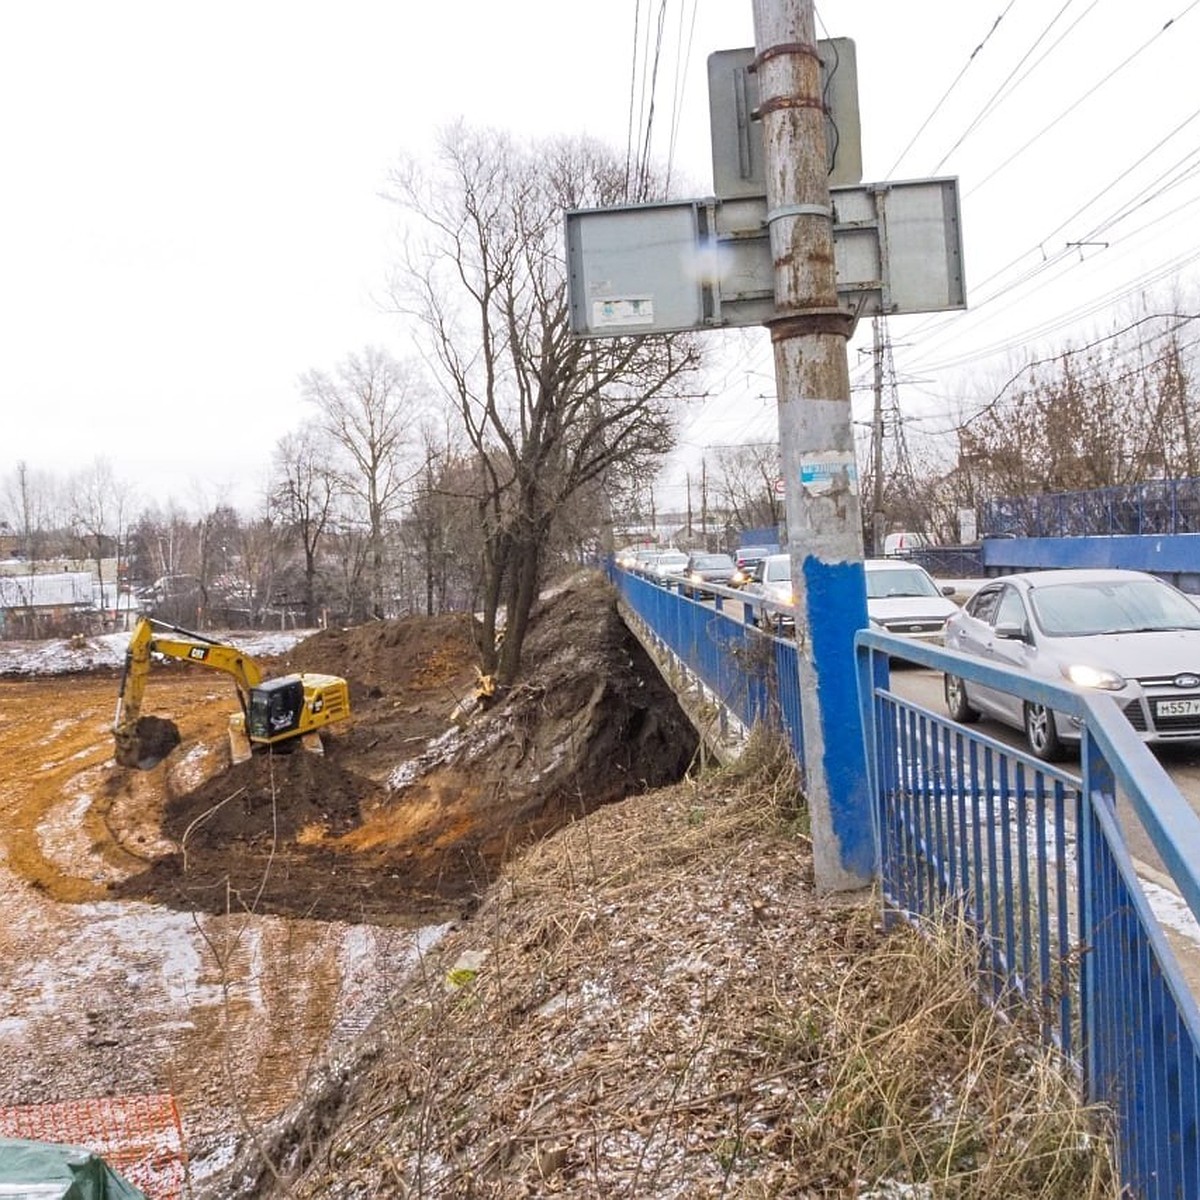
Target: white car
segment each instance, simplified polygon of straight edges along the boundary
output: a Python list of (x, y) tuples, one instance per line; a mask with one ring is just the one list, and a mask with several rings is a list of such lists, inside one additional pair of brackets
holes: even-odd
[[(1031, 676), (1108, 693), (1146, 743), (1200, 742), (1200, 606), (1190, 597), (1149, 573), (1112, 569), (1065, 569), (1020, 573), (998, 578), (981, 587), (946, 627), (946, 647)], [(1048, 762), (1062, 757), (1081, 734), (1075, 720), (1004, 691), (947, 674), (943, 684), (950, 718), (967, 724), (984, 715), (1023, 731), (1033, 754)]]
[(901, 559), (871, 559), (864, 562), (868, 616), (872, 627), (883, 632), (918, 640), (942, 642), (947, 619), (959, 612), (959, 606), (950, 598), (956, 589), (951, 585), (939, 585), (920, 565)]
[(687, 554), (681, 551), (671, 549), (659, 553), (651, 568), (651, 572), (662, 582), (674, 577), (682, 577), (686, 574), (689, 558)]
[[(759, 561), (752, 571), (749, 582), (742, 589), (744, 593), (789, 606), (794, 605), (790, 554), (783, 553), (769, 555)], [(790, 626), (794, 624), (794, 613), (763, 609), (756, 609), (751, 619), (752, 623), (758, 625)]]

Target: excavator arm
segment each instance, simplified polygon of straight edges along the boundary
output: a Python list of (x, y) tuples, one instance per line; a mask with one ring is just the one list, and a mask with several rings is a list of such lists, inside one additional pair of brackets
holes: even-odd
[(138, 725), (146, 686), (154, 654), (204, 667), (230, 675), (235, 682), (242, 711), (246, 714), (250, 692), (262, 682), (263, 674), (258, 664), (236, 647), (179, 627), (141, 617), (134, 628), (125, 659), (113, 726), (117, 761), (126, 766), (136, 766), (141, 757), (138, 733)]

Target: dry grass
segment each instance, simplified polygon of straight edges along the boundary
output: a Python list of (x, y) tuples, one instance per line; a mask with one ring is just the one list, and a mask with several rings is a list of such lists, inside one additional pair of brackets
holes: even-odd
[(1117, 1196), (1100, 1115), (1081, 1110), (1052, 1059), (975, 999), (968, 936), (951, 925), (938, 939), (923, 939), (904, 926), (884, 931), (874, 896), (838, 901), (813, 895), (809, 849), (788, 756), (769, 739), (756, 739), (739, 767), (609, 807), (528, 851), (493, 888), (475, 918), (428, 958), (362, 1060), (331, 1078), (323, 1093), (274, 1145), (283, 1186), (258, 1166), (219, 1194), (342, 1197), (889, 1197), (1101, 1198)]

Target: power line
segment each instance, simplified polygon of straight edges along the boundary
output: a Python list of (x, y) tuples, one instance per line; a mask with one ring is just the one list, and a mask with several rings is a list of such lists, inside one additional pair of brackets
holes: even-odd
[(1062, 6), (1012, 70), (941, 159), (934, 169), (934, 174), (940, 171), (949, 157), (983, 121), (995, 111), (1006, 100), (1015, 93), (1017, 89), (1079, 25), (1098, 4), (1100, 0), (1094, 0), (1085, 12), (1078, 17), (1020, 78), (1013, 82), (1013, 78), (1041, 42), (1075, 0), (1067, 0)]
[(977, 56), (984, 48), (996, 31), (1003, 19), (1011, 9), (1016, 0), (1010, 0), (1003, 10), (994, 20), (988, 32), (983, 39), (970, 54), (967, 61), (911, 139), (887, 173), (886, 178), (894, 176), (900, 164), (961, 81)]
[(1017, 149), (965, 194), (972, 195), (1008, 166), (1102, 87), (1109, 83), (1179, 21), (1200, 4), (1200, 0), (1193, 0), (1179, 15), (1168, 20), (1158, 31), (1132, 52), (1106, 75), (1100, 79)]

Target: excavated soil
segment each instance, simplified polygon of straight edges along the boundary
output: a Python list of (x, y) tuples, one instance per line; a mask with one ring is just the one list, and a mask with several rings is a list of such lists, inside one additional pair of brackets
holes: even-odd
[[(543, 604), (527, 642), (524, 682), (460, 733), (447, 734), (453, 709), (469, 694), (474, 680), (470, 623), (459, 617), (385, 622), (319, 634), (299, 644), (279, 670), (323, 671), (348, 678), (354, 715), (350, 729), (327, 736), (323, 755), (304, 752), (257, 756), (181, 792), (167, 773), (161, 831), (177, 848), (111, 888), (113, 894), (191, 911), (241, 910), (349, 922), (421, 924), (458, 917), (471, 909), (510, 853), (604, 803), (676, 780), (687, 770), (696, 738), (598, 582), (564, 591)], [(112, 809), (122, 812), (130, 778), (112, 779)], [(444, 741), (430, 754), (429, 741), (439, 736)]]
[[(326, 670), (350, 681), (353, 716), (326, 739), (324, 756), (299, 751), (232, 764), (225, 732), (236, 694), (227, 677), (187, 665), (156, 664), (146, 691), (145, 712), (178, 729), (181, 744), (150, 771), (116, 766), (110, 727), (118, 684), (111, 665), (71, 675), (28, 674), (0, 679), (0, 1077), (0, 1124), (13, 1114), (37, 1113), (50, 1140), (91, 1142), (97, 1096), (118, 1105), (164, 1094), (178, 1110), (193, 1184), (221, 1168), (233, 1142), (295, 1100), (315, 1066), (342, 1051), (389, 1003), (432, 946), (472, 910), (507, 857), (582, 813), (678, 777), (690, 764), (696, 739), (670, 694), (618, 617), (611, 589), (590, 577), (545, 601), (530, 632), (523, 683), (461, 728), (450, 719), (476, 682), (472, 624), (466, 617), (412, 618), (317, 634), (275, 660), (256, 653), (270, 677), (292, 670)], [(175, 1196), (147, 1160), (142, 1177), (154, 1196)]]

